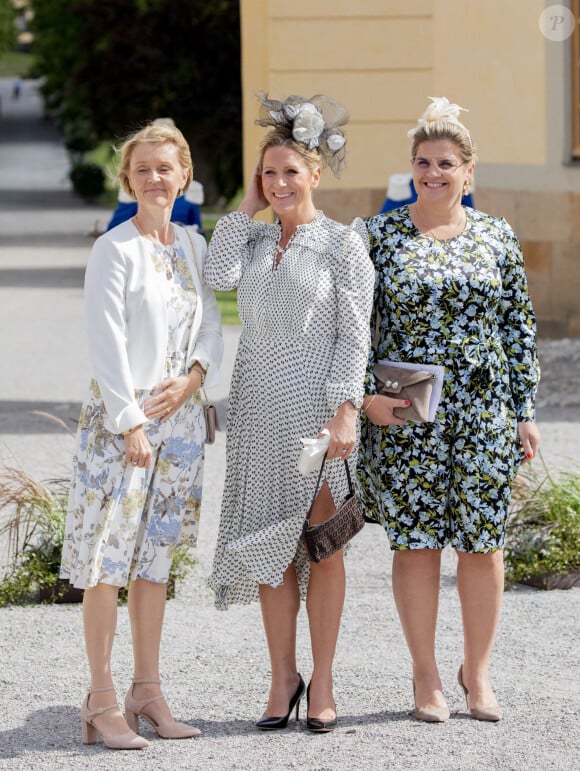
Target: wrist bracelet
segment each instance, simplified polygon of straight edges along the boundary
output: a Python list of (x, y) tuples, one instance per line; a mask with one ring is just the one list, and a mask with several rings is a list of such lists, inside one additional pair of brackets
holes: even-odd
[(136, 426), (135, 426), (130, 429), (121, 432), (121, 436), (125, 437), (131, 434), (143, 426), (140, 424)]
[(195, 361), (189, 370), (189, 374), (194, 370), (198, 372), (201, 380), (200, 387), (203, 387), (205, 382), (207, 372), (198, 361)]
[(373, 402), (376, 398), (377, 394), (375, 394), (371, 396), (368, 403), (363, 408), (365, 412), (366, 412), (368, 408), (372, 405)]

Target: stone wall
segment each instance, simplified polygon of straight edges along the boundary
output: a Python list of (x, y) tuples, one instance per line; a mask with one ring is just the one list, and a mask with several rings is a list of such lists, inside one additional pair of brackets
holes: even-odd
[(580, 194), (554, 191), (510, 191), (477, 188), (475, 195), (478, 208), (498, 216), (504, 216), (513, 228), (520, 240), (525, 259), (530, 292), (537, 317), (539, 335), (546, 337), (580, 337)]

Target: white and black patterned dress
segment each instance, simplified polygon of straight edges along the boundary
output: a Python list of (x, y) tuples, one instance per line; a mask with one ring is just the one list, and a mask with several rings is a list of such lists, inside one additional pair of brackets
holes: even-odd
[[(227, 430), (227, 467), (218, 540), (210, 584), (216, 594), (216, 606), (225, 610), (231, 603), (247, 603), (258, 599), (258, 584), (282, 585), (284, 571), (294, 561), (303, 598), (309, 577), (309, 564), (300, 536), (306, 510), (314, 493), (317, 473), (302, 477), (297, 470), (302, 437), (314, 437), (346, 399), (360, 407), (370, 339), (369, 326), (375, 274), (365, 245), (358, 232), (319, 213), (313, 222), (299, 226), (279, 266), (273, 270), (274, 249), (281, 235), (280, 225), (254, 221), (242, 212), (234, 212), (219, 220), (211, 241), (205, 268), (205, 281), (218, 291), (238, 287), (238, 308), (243, 327), (232, 378)], [(345, 470), (340, 460), (328, 464), (327, 480), (336, 503), (347, 494)]]

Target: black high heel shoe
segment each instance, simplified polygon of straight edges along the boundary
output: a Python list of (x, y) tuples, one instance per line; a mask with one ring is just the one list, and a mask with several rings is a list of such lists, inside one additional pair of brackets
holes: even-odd
[(299, 673), (299, 682), (296, 690), (290, 701), (288, 711), (286, 715), (281, 717), (271, 717), (265, 715), (256, 722), (256, 727), (263, 730), (276, 730), (286, 728), (288, 721), (293, 709), (296, 708), (296, 719), (298, 722), (300, 701), (303, 696), (305, 688), (305, 683)]
[(330, 720), (323, 720), (319, 718), (312, 718), (308, 716), (310, 683), (309, 684), (307, 690), (307, 722), (306, 720), (307, 729), (313, 732), (317, 732), (321, 733), (333, 731), (337, 726), (337, 716)]

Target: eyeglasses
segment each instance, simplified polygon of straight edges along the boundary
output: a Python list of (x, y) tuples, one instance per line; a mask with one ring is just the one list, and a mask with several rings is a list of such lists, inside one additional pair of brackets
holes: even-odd
[(465, 162), (457, 163), (450, 159), (435, 159), (431, 160), (424, 157), (416, 157), (411, 160), (412, 167), (417, 170), (426, 171), (430, 169), (432, 162), (440, 173), (454, 173), (457, 169), (465, 164)]

